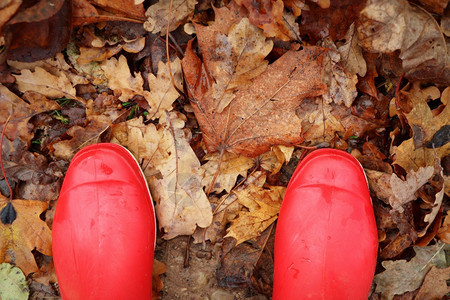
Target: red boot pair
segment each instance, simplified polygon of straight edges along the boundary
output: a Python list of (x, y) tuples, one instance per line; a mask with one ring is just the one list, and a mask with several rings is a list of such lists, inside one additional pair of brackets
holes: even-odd
[[(152, 268), (155, 238), (155, 221), (153, 205), (146, 181), (135, 159), (125, 148), (114, 144), (97, 144), (83, 148), (73, 159), (67, 172), (57, 205), (53, 226), (53, 252), (55, 266), (61, 293), (63, 299), (151, 299)], [(345, 152), (329, 149), (315, 151), (299, 165), (290, 182), (282, 206), (276, 231), (274, 283), (273, 299), (367, 299), (375, 267), (377, 250), (377, 231), (366, 181), (362, 168), (354, 158)]]

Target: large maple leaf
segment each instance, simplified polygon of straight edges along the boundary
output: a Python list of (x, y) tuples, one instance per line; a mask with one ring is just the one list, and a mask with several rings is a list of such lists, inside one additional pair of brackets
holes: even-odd
[(4, 197), (0, 195), (0, 211), (4, 212), (4, 208), (8, 205), (12, 206), (15, 212), (16, 217), (11, 223), (5, 222), (3, 217), (0, 223), (0, 262), (10, 262), (21, 268), (23, 272), (27, 275), (32, 272), (37, 272), (39, 269), (31, 251), (35, 249), (44, 254), (50, 256), (52, 255), (51, 244), (51, 231), (45, 222), (40, 219), (40, 214), (46, 210), (47, 206), (46, 202), (41, 201), (16, 199), (10, 202)]
[[(237, 91), (235, 97), (225, 109), (220, 113), (215, 110), (214, 100), (207, 82), (208, 73), (202, 72), (203, 67), (201, 61), (194, 53), (190, 42), (182, 63), (190, 90), (196, 100), (192, 105), (203, 134), (205, 142), (209, 151), (224, 150), (248, 156), (255, 156), (269, 150), (272, 145), (284, 145), (289, 146), (303, 142), (302, 129), (302, 121), (295, 112), (305, 98), (323, 95), (327, 90), (326, 85), (321, 81), (323, 56), (326, 50), (319, 47), (306, 47), (300, 51), (289, 51), (269, 66), (263, 73), (256, 77), (248, 88)], [(205, 86), (199, 86), (198, 82), (204, 82)]]

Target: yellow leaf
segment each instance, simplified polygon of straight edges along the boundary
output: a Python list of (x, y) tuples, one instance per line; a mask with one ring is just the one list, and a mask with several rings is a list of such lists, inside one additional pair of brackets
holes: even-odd
[[(14, 264), (21, 269), (27, 275), (32, 272), (37, 272), (39, 269), (31, 251), (35, 249), (40, 252), (48, 256), (52, 256), (51, 241), (51, 231), (45, 222), (40, 219), (40, 214), (47, 209), (47, 204), (43, 201), (12, 199), (12, 205), (16, 213), (16, 219), (10, 224), (4, 224), (0, 221), (0, 262), (6, 262)], [(8, 204), (8, 200), (4, 197), (0, 195), (0, 211)]]
[(237, 245), (247, 240), (257, 237), (269, 226), (277, 219), (286, 188), (279, 186), (270, 186), (266, 189), (250, 184), (246, 189), (235, 192), (238, 198), (239, 203), (248, 208), (248, 211), (241, 211), (237, 219), (233, 220), (232, 224), (228, 230), (226, 237), (234, 237), (237, 241)]

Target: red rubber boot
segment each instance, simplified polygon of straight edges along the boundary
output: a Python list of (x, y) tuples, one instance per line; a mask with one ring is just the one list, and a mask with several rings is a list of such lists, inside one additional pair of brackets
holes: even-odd
[(375, 219), (364, 171), (358, 161), (348, 153), (332, 149), (320, 149), (310, 154), (299, 164), (290, 181), (283, 201), (276, 229), (275, 244), (274, 278), (273, 299), (287, 300), (298, 299), (368, 299), (376, 264), (378, 241)]
[(85, 147), (75, 155), (66, 174), (57, 204), (53, 225), (53, 257), (62, 299), (98, 300), (109, 299), (152, 299), (152, 270), (155, 240), (155, 220), (153, 204), (146, 181), (138, 164), (132, 155), (124, 147), (114, 144), (96, 144)]

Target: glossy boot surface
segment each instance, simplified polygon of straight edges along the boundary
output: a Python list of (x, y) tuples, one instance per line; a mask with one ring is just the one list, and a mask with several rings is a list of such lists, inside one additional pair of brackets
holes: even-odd
[(378, 242), (375, 218), (364, 171), (358, 161), (348, 153), (332, 149), (320, 149), (310, 154), (299, 164), (290, 181), (282, 205), (276, 229), (275, 250), (273, 299), (285, 300), (298, 299), (367, 299), (371, 286), (376, 264)]
[(153, 204), (145, 179), (139, 166), (133, 156), (124, 147), (113, 144), (95, 144), (84, 148), (75, 155), (66, 174), (57, 204), (53, 225), (53, 251), (55, 267), (62, 298), (70, 300), (75, 299), (152, 299), (152, 272), (155, 238), (155, 221)]

